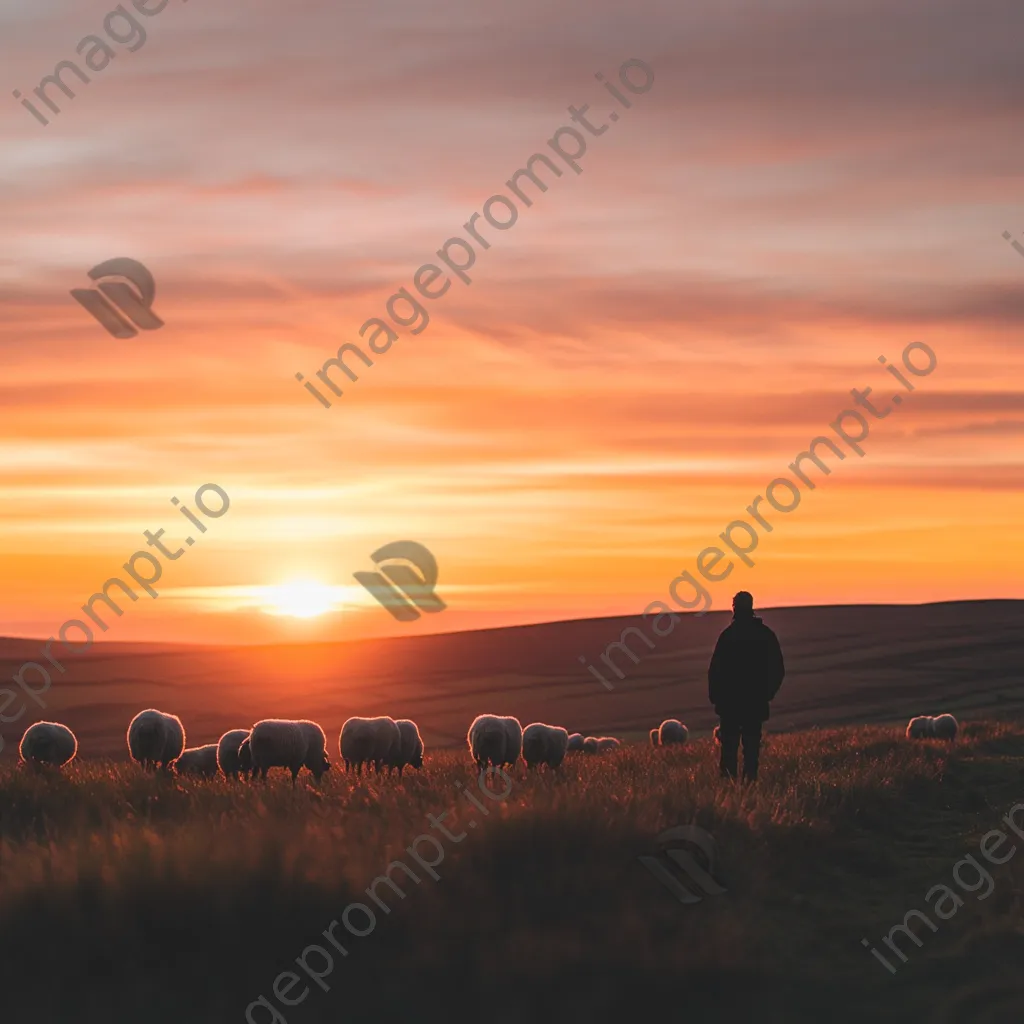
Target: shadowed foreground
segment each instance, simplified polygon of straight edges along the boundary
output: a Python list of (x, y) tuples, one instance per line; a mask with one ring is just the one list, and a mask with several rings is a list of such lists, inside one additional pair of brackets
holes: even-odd
[[(979, 857), (978, 842), (1024, 795), (1024, 726), (976, 722), (953, 748), (936, 741), (908, 743), (892, 728), (864, 727), (768, 736), (761, 781), (753, 791), (719, 781), (710, 740), (677, 750), (630, 747), (606, 757), (571, 756), (559, 774), (526, 775), (521, 765), (505, 800), (482, 795), (464, 753), (441, 752), (403, 779), (358, 782), (331, 770), (320, 792), (279, 775), (266, 786), (154, 778), (125, 763), (83, 761), (61, 778), (5, 767), (0, 775), (3, 838), (0, 863), (0, 926), (5, 1019), (117, 1023), (244, 1022), (246, 1006), (263, 994), (290, 1024), (331, 1021), (616, 1020), (667, 1012), (700, 1022), (759, 1006), (761, 1021), (901, 1021), (995, 1024), (1020, 1019), (1024, 990), (1018, 967), (1024, 948), (1020, 910), (1024, 852), (1001, 867), (985, 863), (995, 884), (987, 900), (959, 890), (965, 904), (934, 933), (920, 926), (921, 948), (900, 937), (908, 962), (900, 963), (880, 941), (911, 907), (930, 912), (923, 895), (936, 883), (953, 884), (953, 865), (967, 854)], [(715, 873), (729, 891), (684, 907), (637, 861), (664, 828), (693, 822), (715, 835), (722, 861)], [(360, 939), (337, 925), (333, 970), (318, 988), (294, 963), (309, 943), (331, 947), (321, 934), (353, 900), (376, 910), (375, 930)], [(397, 857), (419, 875), (419, 885), (392, 871), (406, 898), (379, 884), (387, 914), (363, 890)], [(406, 850), (420, 834), (438, 835), (444, 851), (435, 882)], [(303, 978), (284, 994), (304, 1001), (290, 1008), (273, 994), (274, 979), (291, 968)], [(893, 977), (860, 943), (865, 936), (900, 968)], [(449, 812), (442, 824), (458, 842), (429, 827), (427, 815)], [(490, 812), (485, 818), (455, 784), (467, 786)], [(417, 847), (426, 860), (438, 859), (429, 841)], [(363, 931), (368, 918), (356, 910), (350, 923)], [(307, 957), (312, 970), (327, 971), (316, 953)], [(253, 1021), (275, 1019), (261, 1007)]]

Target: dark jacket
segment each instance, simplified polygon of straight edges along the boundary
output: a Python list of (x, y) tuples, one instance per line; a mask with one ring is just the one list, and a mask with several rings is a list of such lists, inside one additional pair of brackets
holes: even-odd
[(719, 637), (708, 670), (709, 698), (719, 716), (753, 719), (763, 722), (769, 718), (769, 704), (780, 688), (785, 672), (782, 651), (775, 633), (756, 615), (744, 615), (735, 618)]

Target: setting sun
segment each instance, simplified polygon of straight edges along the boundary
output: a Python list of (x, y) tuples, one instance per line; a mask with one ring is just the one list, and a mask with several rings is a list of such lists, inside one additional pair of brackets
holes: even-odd
[(262, 610), (268, 614), (288, 616), (299, 618), (313, 618), (335, 609), (338, 605), (344, 588), (329, 586), (315, 581), (297, 580), (265, 588), (265, 603)]

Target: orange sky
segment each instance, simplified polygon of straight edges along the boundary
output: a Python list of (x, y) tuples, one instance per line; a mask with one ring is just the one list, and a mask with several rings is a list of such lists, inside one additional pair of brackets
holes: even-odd
[[(734, 2), (712, 12), (697, 4), (536, 3), (334, 4), (170, 0), (135, 53), (125, 49), (44, 128), (12, 98), (2, 106), (0, 333), (6, 364), (0, 420), (0, 634), (49, 636), (161, 526), (176, 548), (190, 527), (169, 502), (213, 481), (230, 493), (232, 509), (163, 573), (159, 598), (130, 605), (103, 638), (256, 642), (285, 636), (334, 639), (640, 611), (724, 529), (851, 400), (850, 388), (872, 386), (881, 403), (901, 389), (877, 362), (920, 340), (934, 348), (939, 366), (863, 443), (761, 541), (754, 561), (711, 589), (718, 608), (743, 586), (763, 605), (1024, 596), (1024, 348), (1024, 261), (1000, 236), (1005, 228), (1024, 240), (1024, 149), (1020, 137), (1022, 11), (1007, 2), (932, 4)], [(428, 303), (430, 326), (401, 338), (327, 411), (293, 377), (312, 374), (453, 234), (568, 119), (567, 106), (589, 103), (596, 123), (617, 107), (598, 81), (633, 56), (651, 65), (656, 81), (552, 186), (477, 258), (472, 281)], [(5, 81), (25, 94), (102, 24), (111, 0), (62, 2), (2, 14)], [(69, 295), (93, 265), (118, 255), (140, 259), (154, 274), (162, 329), (122, 341), (108, 336)], [(399, 538), (421, 541), (437, 556), (445, 613), (397, 624), (352, 579), (379, 546)], [(336, 586), (336, 611), (307, 621), (265, 613), (266, 588), (298, 578)]]

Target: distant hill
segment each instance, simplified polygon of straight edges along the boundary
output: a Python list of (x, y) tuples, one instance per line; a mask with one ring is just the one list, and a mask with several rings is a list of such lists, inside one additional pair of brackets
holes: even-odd
[[(706, 666), (717, 635), (731, 619), (728, 612), (712, 612), (702, 617), (686, 613), (669, 636), (658, 639), (641, 616), (578, 620), (427, 636), (341, 643), (218, 648), (192, 646), (98, 643), (84, 656), (66, 657), (66, 675), (56, 675), (44, 709), (30, 709), (15, 723), (0, 724), (9, 758), (24, 727), (41, 718), (59, 718), (79, 735), (81, 756), (126, 756), (124, 732), (136, 711), (151, 705), (181, 715), (191, 744), (211, 741), (229, 727), (247, 726), (264, 717), (311, 717), (325, 726), (334, 749), (342, 721), (354, 713), (416, 718), (430, 747), (460, 745), (472, 716), (482, 712), (513, 714), (525, 721), (546, 720), (578, 731), (640, 738), (664, 717), (679, 717), (699, 733), (716, 722), (706, 696)], [(788, 674), (771, 713), (770, 730), (903, 720), (913, 714), (949, 710), (960, 716), (1010, 717), (1024, 712), (1024, 601), (996, 600), (914, 605), (860, 605), (764, 609), (758, 611), (781, 638)], [(621, 682), (600, 663), (600, 654), (630, 626), (641, 628), (657, 645), (652, 652), (634, 634), (629, 646), (643, 657), (635, 667), (621, 651), (616, 659), (627, 676)], [(23, 661), (39, 657), (38, 641), (0, 640), (0, 670), (7, 679)], [(601, 669), (616, 688), (609, 693), (577, 659), (582, 655)]]

